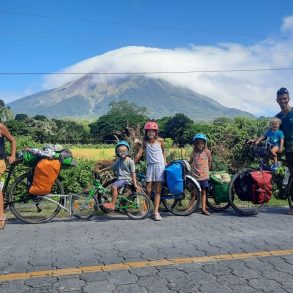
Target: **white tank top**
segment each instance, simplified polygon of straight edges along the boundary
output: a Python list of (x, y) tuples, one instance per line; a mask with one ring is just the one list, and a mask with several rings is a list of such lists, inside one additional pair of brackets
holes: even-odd
[(156, 141), (152, 144), (148, 142), (146, 144), (146, 160), (148, 164), (165, 164), (163, 153), (161, 146), (162, 145), (158, 142)]

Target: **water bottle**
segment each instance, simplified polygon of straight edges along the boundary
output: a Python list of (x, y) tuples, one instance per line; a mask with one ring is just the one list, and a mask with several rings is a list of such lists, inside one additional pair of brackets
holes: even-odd
[(290, 175), (290, 174), (289, 170), (286, 166), (284, 176), (282, 183), (283, 187), (285, 187), (288, 183)]

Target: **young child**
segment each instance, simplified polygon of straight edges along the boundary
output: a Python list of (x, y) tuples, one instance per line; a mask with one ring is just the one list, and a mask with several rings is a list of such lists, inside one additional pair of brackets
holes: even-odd
[(276, 170), (279, 166), (277, 158), (277, 153), (282, 153), (283, 149), (284, 141), (284, 136), (283, 131), (279, 130), (281, 124), (281, 120), (278, 118), (272, 118), (269, 123), (269, 125), (270, 129), (269, 129), (261, 136), (255, 140), (255, 144), (259, 144), (261, 141), (266, 140), (271, 146), (270, 152), (272, 153), (274, 163), (271, 167), (272, 170)]
[(161, 221), (162, 219), (159, 213), (160, 197), (162, 185), (162, 182), (164, 182), (164, 171), (166, 163), (166, 157), (164, 147), (164, 143), (163, 139), (158, 137), (158, 124), (153, 121), (148, 121), (144, 127), (145, 132), (145, 136), (142, 144), (135, 158), (136, 164), (140, 159), (144, 151), (145, 151), (147, 165), (146, 178), (146, 187), (148, 196), (151, 197), (152, 190), (153, 184), (155, 188), (154, 216), (154, 220)]
[(113, 183), (111, 187), (112, 197), (112, 202), (103, 204), (105, 208), (110, 210), (114, 210), (118, 195), (119, 189), (128, 185), (132, 183), (135, 189), (138, 189), (136, 178), (135, 167), (134, 161), (128, 156), (129, 152), (129, 144), (125, 141), (121, 141), (116, 144), (115, 151), (116, 155), (119, 159), (112, 165), (100, 170), (97, 170), (97, 172), (104, 172), (110, 170), (114, 170), (116, 177), (117, 175), (117, 180)]
[(210, 214), (206, 208), (206, 197), (207, 189), (209, 186), (209, 170), (211, 166), (211, 154), (207, 146), (207, 138), (205, 134), (199, 133), (194, 136), (192, 141), (193, 143), (193, 150), (189, 162), (191, 166), (192, 175), (196, 178), (199, 183), (201, 187), (202, 193), (202, 214), (209, 216)]

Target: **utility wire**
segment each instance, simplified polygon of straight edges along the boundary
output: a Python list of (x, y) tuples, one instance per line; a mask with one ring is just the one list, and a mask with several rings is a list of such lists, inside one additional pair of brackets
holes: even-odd
[(278, 71), (293, 70), (293, 68), (290, 67), (286, 68), (266, 68), (244, 69), (238, 69), (216, 70), (202, 70), (180, 71), (163, 71), (141, 72), (0, 72), (0, 75), (141, 75), (164, 74), (182, 74), (205, 73), (218, 73), (241, 72), (248, 72), (271, 71)]
[(151, 29), (160, 30), (179, 31), (194, 32), (214, 34), (235, 35), (239, 36), (254, 37), (263, 37), (265, 36), (255, 34), (243, 33), (238, 33), (218, 31), (203, 30), (199, 29), (189, 28), (182, 28), (162, 26), (150, 25), (135, 24), (127, 23), (115, 22), (102, 20), (92, 19), (88, 19), (69, 17), (63, 17), (48, 15), (44, 15), (29, 13), (23, 13), (7, 11), (0, 11), (0, 14), (14, 15), (23, 16), (28, 16), (44, 18), (71, 21), (83, 22), (94, 23), (101, 23), (115, 25), (144, 28)]

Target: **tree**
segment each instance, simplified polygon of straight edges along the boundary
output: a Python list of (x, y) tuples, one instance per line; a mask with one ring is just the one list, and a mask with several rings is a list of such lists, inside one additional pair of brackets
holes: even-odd
[(137, 106), (133, 104), (126, 101), (120, 102), (114, 102), (110, 103), (111, 108), (109, 112), (105, 115), (101, 116), (98, 120), (93, 123), (89, 124), (90, 130), (90, 134), (95, 138), (97, 138), (111, 142), (111, 140), (115, 140), (115, 134), (120, 139), (125, 138), (126, 133), (124, 132), (128, 126), (128, 128), (133, 128), (137, 129), (139, 125), (143, 126), (147, 118), (145, 114), (146, 108)]
[(167, 137), (172, 138), (174, 142), (180, 144), (178, 145), (183, 145), (189, 142), (189, 138), (185, 137), (184, 138), (184, 133), (193, 123), (193, 121), (183, 114), (179, 113), (176, 114), (176, 115), (168, 120), (165, 125), (165, 137)]
[(28, 115), (26, 114), (16, 114), (15, 116), (15, 120), (19, 121), (23, 121), (27, 119), (28, 117)]

